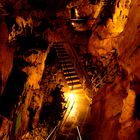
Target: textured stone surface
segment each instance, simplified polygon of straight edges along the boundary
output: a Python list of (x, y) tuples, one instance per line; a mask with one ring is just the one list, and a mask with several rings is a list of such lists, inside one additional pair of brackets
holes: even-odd
[(32, 54), (28, 57), (26, 57), (24, 58), (26, 62), (32, 63), (31, 64), (31, 66), (28, 66), (23, 69), (24, 72), (27, 73), (28, 77), (27, 82), (27, 86), (31, 86), (34, 89), (39, 89), (39, 83), (41, 80), (43, 72), (45, 65), (45, 63), (44, 65), (46, 58), (47, 54), (47, 50), (46, 52), (44, 51), (45, 52), (41, 51), (38, 51), (37, 54)]
[[(140, 75), (139, 67), (140, 65), (138, 60), (140, 56), (139, 51), (139, 47), (140, 43), (138, 37), (139, 39), (139, 25), (140, 19), (138, 15), (140, 8), (137, 0), (130, 1), (117, 1), (113, 15), (113, 19), (107, 19), (106, 26), (102, 25), (97, 26), (96, 30), (93, 31), (89, 41), (89, 52), (93, 55), (100, 57), (101, 55), (105, 55), (108, 52), (113, 48), (117, 49), (119, 53), (119, 62), (127, 71), (129, 76), (136, 75), (138, 79)], [(134, 140), (139, 139), (137, 131), (140, 126), (139, 121), (134, 118), (135, 102), (136, 94), (140, 94), (139, 93), (138, 87), (132, 90), (128, 90), (129, 88), (129, 84), (130, 80), (134, 80), (133, 78), (128, 78), (129, 80), (119, 81), (117, 76), (116, 84), (113, 83), (111, 90), (109, 85), (106, 85), (106, 89), (99, 91), (97, 96), (93, 99), (93, 107), (92, 105), (93, 113), (93, 128), (95, 128), (95, 132), (93, 134), (93, 139), (100, 140), (106, 140), (110, 139), (115, 140), (130, 140), (128, 139)], [(95, 105), (94, 103), (95, 99)]]
[(6, 24), (4, 19), (1, 19), (0, 24), (0, 31), (1, 29), (0, 36), (0, 93), (1, 95), (5, 87), (6, 83), (7, 80), (12, 68), (13, 64), (13, 51), (12, 49), (8, 47), (8, 28)]
[(0, 116), (1, 123), (0, 126), (0, 139), (5, 140), (9, 140), (10, 138), (9, 134), (11, 130), (12, 126), (12, 122), (3, 116)]
[(47, 138), (48, 134), (48, 130), (47, 123), (45, 127), (43, 126), (45, 125), (40, 125), (36, 128), (32, 130), (32, 131), (25, 134), (21, 137), (21, 140), (45, 140)]

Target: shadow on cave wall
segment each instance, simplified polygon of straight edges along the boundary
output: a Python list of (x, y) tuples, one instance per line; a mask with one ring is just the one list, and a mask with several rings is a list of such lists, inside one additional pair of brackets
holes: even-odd
[[(41, 37), (43, 36), (36, 37), (33, 35), (29, 34), (25, 36), (22, 35), (17, 37), (17, 39), (14, 45), (15, 51), (15, 55), (13, 67), (12, 71), (9, 77), (4, 91), (2, 96), (0, 96), (0, 114), (9, 118), (10, 117), (11, 119), (11, 113), (14, 112), (14, 108), (15, 109), (18, 102), (19, 97), (22, 93), (24, 87), (24, 83), (25, 83), (27, 78), (27, 74), (21, 71), (20, 68), (23, 68), (27, 66), (31, 66), (31, 64), (30, 63), (25, 61), (22, 56), (24, 55), (26, 56), (30, 56), (32, 53), (37, 54), (38, 52), (38, 50), (46, 50), (48, 46), (47, 41), (46, 41)], [(2, 83), (0, 76), (0, 88)]]
[(18, 42), (20, 47), (18, 49), (17, 53), (22, 55), (23, 54), (30, 49), (35, 49), (44, 50), (45, 49), (46, 50), (48, 46), (48, 43), (41, 37), (43, 36), (36, 37), (33, 35), (28, 35), (30, 36), (26, 35), (28, 36), (18, 36), (17, 38), (17, 42)]
[(139, 121), (140, 119), (140, 93), (138, 94), (136, 94), (135, 104), (134, 117), (138, 119)]
[[(57, 81), (50, 80), (50, 83), (54, 82), (55, 84), (54, 85), (55, 88), (53, 89), (51, 89), (45, 93), (44, 103), (42, 109), (40, 117), (40, 123), (42, 123), (47, 122), (45, 123), (49, 124), (49, 129), (53, 128), (61, 119), (62, 121), (63, 115), (63, 114), (66, 109), (64, 106), (65, 102), (64, 96), (64, 92), (61, 91), (62, 87), (62, 85), (58, 84), (55, 83)], [(50, 72), (51, 74), (49, 75), (54, 75), (53, 73), (54, 69), (51, 69), (54, 67), (56, 67), (56, 71), (61, 68), (60, 64), (56, 61), (58, 61), (57, 56), (55, 49), (55, 48), (52, 47), (45, 62), (48, 69), (51, 68), (48, 75), (48, 77)]]
[(6, 87), (2, 96), (0, 96), (0, 114), (4, 116), (9, 118), (11, 117), (11, 113), (14, 108), (18, 103), (19, 96), (20, 96), (23, 90), (25, 81), (26, 81), (27, 75), (23, 72), (20, 71), (17, 67), (13, 67), (12, 71), (9, 77), (7, 82)]
[(45, 64), (51, 66), (55, 65), (55, 64), (57, 60), (57, 56), (56, 52), (54, 48), (51, 48), (50, 51), (50, 53), (49, 53), (45, 63), (47, 63)]
[(52, 127), (53, 128), (59, 121), (63, 119), (64, 115), (64, 111), (66, 110), (65, 106), (62, 104), (65, 104), (64, 94), (65, 93), (61, 91), (62, 86), (58, 84), (58, 86), (57, 84), (54, 90), (53, 89), (49, 96), (50, 97), (52, 97), (52, 101), (50, 102), (48, 102), (49, 97), (46, 101), (42, 109), (41, 115), (40, 118), (40, 122), (47, 121), (45, 122), (49, 123), (50, 127)]
[(140, 120), (140, 79), (137, 79), (139, 78), (134, 75), (133, 79), (130, 83), (130, 88), (134, 90), (136, 94), (135, 104), (134, 117), (139, 120)]

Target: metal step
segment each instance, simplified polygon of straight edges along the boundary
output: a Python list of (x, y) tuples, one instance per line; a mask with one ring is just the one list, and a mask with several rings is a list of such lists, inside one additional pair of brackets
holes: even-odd
[(63, 48), (59, 48), (55, 47), (56, 52), (59, 51), (67, 51), (62, 47)]
[(53, 42), (53, 44), (64, 44), (66, 42), (63, 41), (59, 41), (61, 42)]
[(70, 59), (70, 57), (69, 56), (65, 54), (66, 55), (62, 55), (58, 54), (58, 57), (61, 59)]
[(64, 73), (65, 76), (68, 77), (72, 76), (75, 77), (78, 75), (74, 72), (75, 73), (70, 73), (66, 74)]
[(81, 83), (78, 81), (67, 81), (66, 79), (68, 86), (78, 86), (76, 87), (81, 86)]
[(72, 71), (68, 71), (66, 72), (65, 70), (64, 75), (70, 74), (74, 74), (77, 75), (75, 71), (76, 70)]
[(79, 80), (79, 79), (78, 75), (77, 77), (69, 77), (71, 78), (67, 77), (66, 80), (69, 81), (73, 80), (74, 81)]
[(80, 83), (81, 84), (79, 80), (79, 79), (75, 80), (66, 80), (68, 84), (68, 85), (74, 83), (72, 84), (76, 83)]
[[(65, 72), (74, 71), (76, 70), (72, 67), (63, 67), (62, 70)], [(65, 66), (64, 64), (63, 66)]]
[(68, 54), (64, 53), (65, 54), (59, 53), (57, 53), (57, 55), (59, 58), (68, 56)]
[(75, 75), (74, 75), (70, 74), (72, 75), (68, 75), (66, 76), (65, 74), (65, 79), (72, 78), (77, 78), (79, 76)]
[(59, 53), (58, 58), (61, 59), (69, 59), (70, 60), (69, 56), (65, 54), (66, 55), (60, 55)]
[[(74, 69), (74, 67), (71, 63), (71, 65), (67, 65), (66, 63), (66, 67), (63, 67), (63, 70), (68, 69)], [(65, 66), (65, 65), (64, 64), (64, 66)]]
[(62, 46), (54, 46), (56, 50), (64, 50), (66, 49)]
[(69, 63), (64, 65), (63, 66), (63, 71), (64, 69), (68, 69), (74, 66), (72, 65), (74, 64)]
[(66, 67), (70, 65), (74, 66), (73, 65), (73, 64), (71, 60), (70, 60), (66, 62), (65, 65)]
[(76, 93), (81, 93), (83, 89), (82, 86), (81, 87), (73, 88), (73, 92)]
[(60, 48), (64, 48), (63, 45), (54, 45), (52, 46), (56, 49)]
[(68, 84), (76, 83), (80, 83), (79, 79), (75, 80), (66, 80)]
[(67, 54), (66, 50), (62, 50), (56, 49), (56, 52), (59, 53), (66, 53)]
[(76, 85), (72, 86), (68, 85), (70, 89), (77, 90), (77, 91), (83, 88), (82, 87), (81, 85)]
[(62, 59), (64, 60), (60, 60), (59, 62), (64, 63), (71, 63), (72, 65), (72, 61), (69, 59)]
[(82, 85), (81, 84), (79, 81), (75, 82), (74, 81), (72, 83), (72, 81), (67, 84), (71, 86), (72, 85), (80, 85), (78, 84)]
[(75, 71), (75, 69), (73, 68), (67, 68), (63, 69), (64, 72), (68, 72)]
[(62, 53), (57, 52), (57, 56), (68, 56), (68, 54), (66, 52)]

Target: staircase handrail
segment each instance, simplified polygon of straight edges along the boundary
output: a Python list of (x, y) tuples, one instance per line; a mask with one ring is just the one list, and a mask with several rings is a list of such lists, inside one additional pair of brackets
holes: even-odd
[[(65, 39), (67, 40), (68, 44), (67, 43), (68, 47), (66, 49), (70, 50), (68, 51), (71, 56), (71, 57), (75, 58), (73, 60), (74, 66), (78, 72), (79, 70), (80, 72), (80, 74), (78, 73), (80, 80), (80, 81), (83, 87), (83, 83), (84, 81), (83, 74), (85, 76), (86, 84), (86, 85), (90, 90), (91, 88), (91, 82), (88, 76), (87, 75), (87, 74), (83, 68), (81, 63), (76, 53), (74, 48), (69, 46), (70, 44), (72, 46), (70, 41), (68, 40), (64, 34), (65, 33), (62, 33)], [(90, 98), (92, 98), (91, 96)]]
[(78, 136), (79, 140), (82, 140), (81, 134), (78, 126), (76, 127), (78, 134)]
[[(59, 134), (59, 131), (62, 127), (66, 121), (74, 105), (75, 101), (73, 102), (73, 104), (70, 106), (70, 108), (69, 108), (69, 105), (70, 105), (70, 99), (68, 97), (66, 104), (68, 103), (68, 107), (67, 107), (67, 110), (65, 112), (62, 120), (59, 120), (58, 124), (53, 129), (51, 132), (48, 136), (46, 140), (49, 140), (50, 137), (53, 135), (55, 137)], [(69, 111), (67, 115), (67, 111)], [(68, 110), (68, 108), (70, 109)], [(55, 133), (55, 134), (54, 133)], [(54, 134), (54, 135), (53, 134)]]
[[(106, 77), (107, 79), (108, 74), (107, 76), (108, 72), (107, 74), (107, 68), (109, 68), (113, 59), (116, 59), (116, 57), (112, 57), (114, 58), (110, 59), (104, 70), (105, 72), (105, 74), (100, 81), (96, 86), (104, 82), (102, 82)], [(100, 72), (94, 79), (92, 82), (93, 84), (99, 76), (100, 78), (102, 73), (103, 72)], [(112, 68), (110, 72), (114, 71), (113, 70)]]
[(55, 132), (56, 132), (58, 125), (56, 125), (51, 132), (46, 139), (46, 140), (50, 140), (49, 139), (54, 133)]

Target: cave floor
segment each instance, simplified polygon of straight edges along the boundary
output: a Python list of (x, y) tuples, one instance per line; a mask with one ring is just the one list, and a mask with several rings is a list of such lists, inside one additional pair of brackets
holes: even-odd
[(55, 136), (56, 136), (56, 140), (68, 140), (70, 139), (77, 140), (78, 134), (77, 128), (78, 126), (81, 136), (82, 139), (87, 140), (91, 139), (91, 128), (92, 130), (90, 119), (90, 104), (88, 99), (86, 98), (84, 90), (80, 90), (79, 92), (71, 93), (65, 93), (66, 98), (68, 95), (70, 98), (70, 104), (65, 115), (63, 120), (58, 131)]

